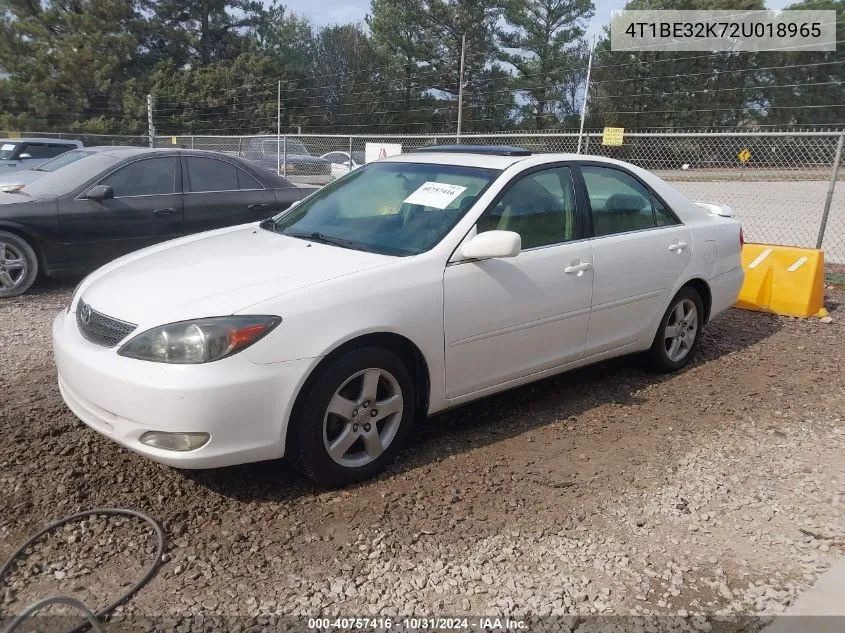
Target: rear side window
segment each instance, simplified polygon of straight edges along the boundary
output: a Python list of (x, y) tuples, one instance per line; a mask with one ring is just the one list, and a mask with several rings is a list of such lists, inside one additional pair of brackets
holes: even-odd
[(244, 170), (236, 168), (238, 188), (242, 190), (246, 190), (263, 189), (264, 187), (254, 178), (246, 173)]
[(581, 168), (590, 204), (595, 236), (603, 236), (652, 228), (678, 223), (671, 213), (637, 180), (623, 171), (611, 168), (584, 165)]
[(195, 157), (186, 158), (189, 184), (189, 191), (196, 192), (230, 191), (239, 189), (236, 169), (232, 164), (219, 160)]
[(186, 157), (189, 185), (187, 190), (194, 193), (205, 192), (214, 192), (261, 189), (265, 188), (256, 179), (232, 164), (224, 161), (214, 159), (197, 157)]
[(125, 166), (103, 179), (99, 184), (110, 186), (114, 191), (114, 197), (124, 197), (168, 194), (176, 192), (177, 159), (173, 157), (140, 160)]

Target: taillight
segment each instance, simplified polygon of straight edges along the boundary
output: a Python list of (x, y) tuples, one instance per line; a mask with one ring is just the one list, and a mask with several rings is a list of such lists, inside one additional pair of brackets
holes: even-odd
[(743, 247), (744, 245), (744, 236), (742, 228), (740, 226), (739, 238), (740, 246)]

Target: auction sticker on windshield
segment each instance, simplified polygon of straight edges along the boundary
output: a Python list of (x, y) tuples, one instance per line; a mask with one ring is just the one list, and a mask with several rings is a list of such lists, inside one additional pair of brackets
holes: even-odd
[(435, 182), (426, 182), (403, 201), (404, 203), (421, 205), (440, 209), (444, 209), (467, 189), (468, 187)]
[(10, 151), (14, 149), (16, 145), (12, 144), (5, 144), (0, 147), (0, 151)]

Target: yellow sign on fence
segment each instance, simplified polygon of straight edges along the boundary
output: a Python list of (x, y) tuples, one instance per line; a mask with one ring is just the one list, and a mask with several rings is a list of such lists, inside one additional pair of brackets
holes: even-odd
[(602, 144), (608, 146), (619, 146), (623, 145), (624, 128), (612, 127), (605, 127), (603, 131)]
[(738, 156), (739, 160), (743, 163), (747, 162), (750, 158), (751, 156), (751, 152), (746, 148), (742, 148), (738, 154)]
[(176, 136), (172, 136), (171, 139), (171, 143), (172, 145), (176, 145), (177, 143), (177, 138)]
[(8, 132), (7, 137), (8, 138), (13, 139), (17, 139), (21, 138), (21, 136), (20, 132)]

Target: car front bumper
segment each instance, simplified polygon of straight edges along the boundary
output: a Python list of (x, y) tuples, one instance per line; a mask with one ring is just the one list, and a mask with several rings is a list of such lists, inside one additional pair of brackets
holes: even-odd
[[(78, 331), (73, 314), (62, 311), (53, 322), (53, 345), (59, 385), (63, 399), (76, 416), (93, 429), (129, 449), (158, 462), (181, 468), (211, 468), (283, 457), (288, 415), (295, 397), (313, 363), (310, 359), (258, 365), (241, 354), (203, 365), (170, 365), (120, 357), (115, 348), (100, 347), (84, 339)], [(210, 434), (209, 442), (193, 451), (175, 451), (153, 447), (139, 442), (146, 431)]]

